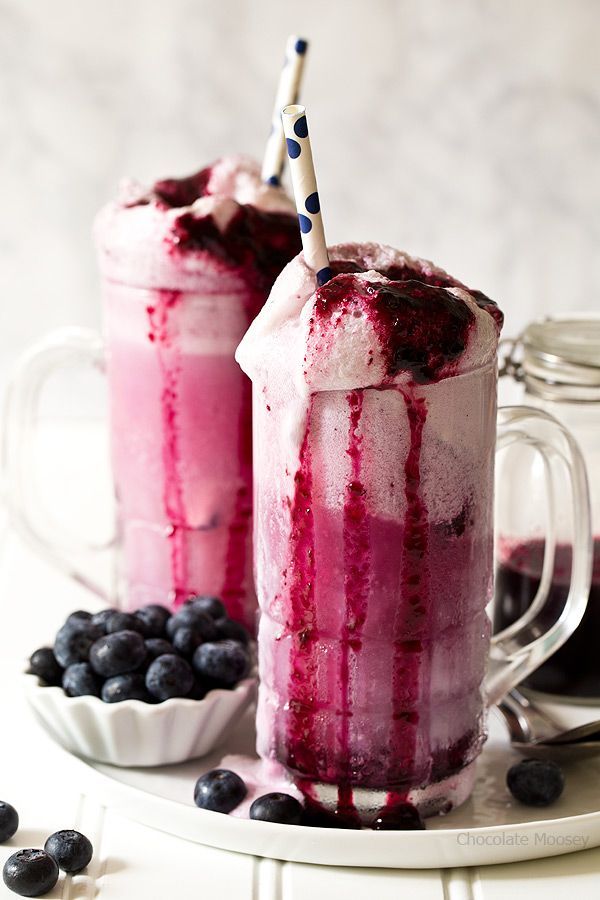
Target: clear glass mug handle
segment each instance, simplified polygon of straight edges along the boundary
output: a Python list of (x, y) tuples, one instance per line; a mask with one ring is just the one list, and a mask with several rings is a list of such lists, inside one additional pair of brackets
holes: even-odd
[[(495, 705), (514, 687), (543, 663), (567, 640), (580, 623), (586, 608), (591, 583), (593, 551), (589, 494), (585, 464), (574, 438), (555, 418), (530, 406), (502, 407), (498, 413), (498, 432), (497, 451), (519, 442), (525, 442), (539, 454), (543, 462), (548, 499), (548, 526), (544, 559), (539, 590), (530, 607), (518, 620), (492, 637), (489, 664), (485, 687), (488, 705)], [(568, 595), (559, 618), (548, 626), (543, 617), (552, 580), (556, 542), (554, 515), (560, 485), (564, 487), (566, 482), (570, 496), (572, 533), (570, 539), (572, 554), (571, 578)]]
[(114, 544), (114, 536), (104, 543), (94, 543), (81, 537), (74, 528), (63, 529), (63, 538), (57, 537), (57, 528), (50, 515), (31, 494), (33, 467), (33, 451), (40, 394), (45, 383), (53, 373), (66, 364), (93, 366), (104, 371), (104, 349), (102, 339), (99, 334), (89, 329), (70, 327), (56, 330), (31, 347), (18, 361), (7, 389), (4, 412), (2, 458), (3, 494), (12, 522), (19, 532), (37, 551), (70, 577), (106, 601), (110, 592), (73, 562), (72, 558), (89, 561), (100, 552), (109, 550)]

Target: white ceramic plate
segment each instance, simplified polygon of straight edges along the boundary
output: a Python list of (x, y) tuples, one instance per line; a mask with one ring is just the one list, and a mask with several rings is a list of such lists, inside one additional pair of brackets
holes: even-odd
[(251, 714), (246, 716), (220, 749), (198, 761), (153, 769), (125, 769), (73, 759), (93, 791), (99, 794), (102, 801), (132, 819), (191, 841), (231, 851), (298, 862), (340, 866), (399, 868), (434, 868), (494, 864), (557, 855), (600, 845), (600, 756), (565, 763), (566, 787), (562, 798), (547, 811), (524, 807), (512, 800), (504, 785), (506, 769), (519, 757), (510, 749), (504, 727), (493, 714), (490, 721), (490, 736), (480, 760), (474, 794), (464, 806), (446, 816), (427, 820), (425, 832), (381, 832), (312, 828), (251, 821), (196, 809), (192, 797), (195, 780), (205, 771), (218, 765), (224, 756), (231, 754), (253, 755), (254, 732)]

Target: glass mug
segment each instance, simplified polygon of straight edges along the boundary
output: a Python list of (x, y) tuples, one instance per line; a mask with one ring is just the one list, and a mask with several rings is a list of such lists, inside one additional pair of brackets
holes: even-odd
[[(252, 582), (252, 491), (251, 384), (234, 360), (234, 350), (250, 322), (249, 288), (240, 276), (223, 274), (216, 293), (213, 280), (205, 290), (200, 272), (192, 289), (175, 291), (121, 284), (104, 279), (105, 342), (93, 331), (75, 328), (62, 329), (48, 336), (21, 359), (10, 385), (5, 412), (4, 464), (7, 499), (16, 523), (37, 548), (64, 571), (108, 602), (130, 610), (150, 602), (176, 607), (195, 592), (221, 596), (231, 617), (255, 631), (256, 599)], [(100, 548), (83, 542), (72, 527), (69, 539), (61, 542), (47, 515), (29, 488), (39, 394), (48, 377), (64, 364), (91, 365), (106, 371), (108, 377), (112, 468), (116, 499), (116, 537)], [(103, 590), (89, 573), (93, 568), (92, 552), (111, 546), (116, 550), (116, 589)]]
[[(415, 385), (407, 395), (395, 386), (311, 393), (296, 470), (289, 462), (290, 405), (287, 379), (257, 376), (254, 385), (255, 580), (260, 607), (257, 742), (260, 756), (283, 763), (309, 802), (348, 821), (369, 824), (382, 808), (408, 800), (429, 816), (464, 803), (473, 788), (476, 759), (485, 740), (485, 712), (564, 643), (583, 617), (591, 574), (590, 514), (585, 468), (575, 441), (555, 419), (535, 409), (512, 407), (496, 410), (497, 366), (493, 364), (430, 384)], [(534, 603), (514, 624), (492, 637), (487, 608), (493, 593), (493, 510), (495, 449), (502, 450), (524, 443), (538, 455), (545, 479), (547, 520), (544, 574)], [(553, 520), (557, 496), (567, 498), (574, 562), (564, 608), (548, 622), (545, 612), (555, 547)]]

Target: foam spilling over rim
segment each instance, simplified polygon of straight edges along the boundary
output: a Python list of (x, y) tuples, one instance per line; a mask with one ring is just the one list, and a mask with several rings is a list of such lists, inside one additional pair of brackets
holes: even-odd
[[(188, 289), (196, 287), (198, 276), (213, 274), (223, 278), (231, 277), (228, 267), (208, 252), (196, 249), (174, 255), (168, 252), (176, 231), (176, 221), (189, 214), (197, 220), (210, 217), (222, 234), (241, 207), (251, 206), (264, 213), (285, 214), (295, 217), (295, 206), (282, 187), (263, 184), (258, 163), (245, 155), (233, 155), (224, 157), (186, 179), (165, 179), (147, 188), (131, 178), (121, 181), (117, 198), (103, 207), (96, 218), (94, 232), (102, 272), (108, 279), (130, 284), (138, 283), (142, 271), (144, 286)], [(168, 195), (168, 186), (190, 185), (190, 190), (180, 190), (181, 201), (176, 194)]]
[[(425, 289), (433, 296), (439, 290), (454, 316), (469, 317), (465, 343), (458, 348), (450, 364), (440, 369), (432, 380), (455, 376), (491, 363), (496, 355), (502, 315), (495, 304), (478, 292), (470, 292), (462, 284), (428, 261), (410, 256), (389, 246), (373, 243), (349, 243), (329, 247), (330, 262), (340, 273), (321, 290), (316, 290), (314, 275), (301, 253), (287, 265), (278, 278), (265, 305), (248, 330), (236, 353), (236, 358), (244, 371), (255, 381), (264, 383), (282, 371), (289, 372), (300, 395), (329, 390), (347, 390), (412, 382), (415, 371), (401, 366), (390, 376), (389, 349), (382, 341), (381, 329), (375, 328), (369, 295), (377, 296), (379, 284), (383, 290), (401, 281), (425, 282), (433, 287)], [(342, 288), (348, 285), (347, 300), (325, 317), (319, 314), (319, 303), (324, 304), (333, 287)], [(424, 322), (428, 312), (426, 303), (418, 313)]]

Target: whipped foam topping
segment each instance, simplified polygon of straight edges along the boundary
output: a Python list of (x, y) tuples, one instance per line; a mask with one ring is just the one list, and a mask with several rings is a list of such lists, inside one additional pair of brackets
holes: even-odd
[(285, 370), (291, 375), (299, 395), (328, 390), (347, 390), (391, 384), (435, 381), (475, 369), (494, 360), (502, 317), (497, 307), (478, 292), (472, 292), (428, 261), (412, 257), (388, 246), (372, 243), (336, 245), (328, 250), (336, 277), (316, 291), (314, 275), (301, 254), (288, 264), (275, 283), (269, 299), (249, 329), (237, 350), (236, 359), (251, 379), (263, 383)]
[(196, 243), (182, 241), (180, 222), (201, 223), (205, 221), (216, 229), (217, 242), (219, 232), (224, 236), (237, 215), (250, 207), (264, 214), (291, 216), (297, 229), (294, 204), (282, 188), (265, 184), (261, 180), (259, 163), (243, 155), (232, 155), (220, 159), (208, 167), (186, 178), (161, 180), (148, 188), (128, 178), (121, 182), (116, 200), (107, 204), (97, 216), (94, 231), (102, 272), (110, 279), (135, 284), (142, 271), (144, 285), (186, 289), (195, 287), (198, 276), (204, 274), (207, 264), (220, 275), (227, 275), (227, 259), (220, 263), (213, 252)]

